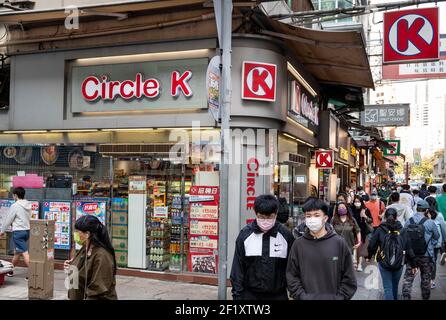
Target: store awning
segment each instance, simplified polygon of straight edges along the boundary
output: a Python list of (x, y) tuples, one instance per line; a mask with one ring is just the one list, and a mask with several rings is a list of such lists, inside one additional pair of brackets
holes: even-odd
[[(124, 13), (141, 11), (158, 10), (167, 9), (175, 7), (198, 5), (202, 6), (206, 0), (137, 0), (135, 1), (118, 1), (110, 3), (77, 6), (81, 17), (90, 16), (98, 16), (110, 14), (110, 15)], [(36, 10), (12, 11), (0, 12), (0, 23), (18, 23), (22, 24), (66, 19), (67, 15), (64, 7), (58, 7), (60, 8)]]
[(295, 56), (317, 80), (323, 83), (369, 88), (374, 88), (374, 83), (370, 68), (366, 49), (366, 45), (361, 31), (357, 30), (351, 31), (331, 31), (317, 30), (294, 26), (280, 22), (256, 12), (257, 21), (264, 27), (259, 33), (283, 39), (292, 50)]

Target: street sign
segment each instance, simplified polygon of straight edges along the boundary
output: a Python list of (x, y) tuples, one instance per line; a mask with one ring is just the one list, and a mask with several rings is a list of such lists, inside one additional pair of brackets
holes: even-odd
[(332, 150), (317, 150), (316, 152), (315, 150), (316, 165), (316, 169), (333, 169), (334, 167), (334, 155)]
[(276, 82), (277, 66), (273, 64), (261, 63), (259, 62), (243, 61), (242, 80), (242, 98), (249, 100), (256, 100), (274, 102), (276, 98)]
[(384, 156), (399, 156), (400, 154), (400, 140), (384, 140), (388, 143), (393, 147), (395, 148), (394, 150), (392, 149), (384, 148)]
[(393, 126), (408, 126), (410, 122), (410, 104), (384, 104), (382, 105), (366, 105), (364, 109), (361, 113), (361, 125), (366, 126), (380, 127)]
[(384, 13), (384, 35), (383, 63), (410, 62), (416, 61), (439, 60), (439, 11), (437, 6), (433, 8), (426, 8), (397, 11), (388, 12)]

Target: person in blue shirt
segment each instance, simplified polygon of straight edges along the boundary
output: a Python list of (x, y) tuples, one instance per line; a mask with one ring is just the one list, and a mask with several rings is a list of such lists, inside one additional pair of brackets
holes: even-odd
[(415, 257), (410, 265), (406, 265), (406, 270), (404, 276), (402, 294), (404, 300), (410, 300), (413, 282), (418, 268), (420, 270), (421, 282), (421, 291), (423, 300), (428, 300), (430, 297), (431, 285), (431, 281), (433, 273), (434, 253), (434, 249), (440, 236), (436, 225), (432, 218), (429, 210), (430, 208), (429, 203), (424, 200), (420, 200), (417, 204), (417, 211), (412, 218), (409, 219), (405, 224), (405, 228), (409, 231), (409, 225), (420, 224), (424, 225), (424, 235), (426, 246), (425, 252), (421, 253), (415, 250), (415, 245), (412, 238), (412, 248), (414, 249)]

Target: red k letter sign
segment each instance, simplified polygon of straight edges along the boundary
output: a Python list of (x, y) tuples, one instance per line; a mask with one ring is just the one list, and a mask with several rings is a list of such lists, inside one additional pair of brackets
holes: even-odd
[(384, 63), (409, 62), (431, 60), (439, 60), (439, 13), (438, 8), (425, 8), (423, 9), (418, 9), (398, 11), (384, 13)]
[(333, 169), (334, 167), (334, 160), (333, 151), (331, 150), (319, 150), (315, 152), (316, 163), (315, 167), (317, 168), (315, 169)]
[(243, 62), (242, 79), (242, 98), (245, 99), (252, 100), (269, 101), (274, 102), (276, 97), (276, 72), (277, 68), (276, 65), (256, 62), (245, 61)]

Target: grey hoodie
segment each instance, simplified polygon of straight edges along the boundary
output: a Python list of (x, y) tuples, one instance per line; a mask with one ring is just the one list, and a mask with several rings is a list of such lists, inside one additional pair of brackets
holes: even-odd
[(327, 234), (323, 238), (315, 239), (307, 229), (304, 235), (295, 240), (290, 252), (288, 262), (286, 274), (288, 288), (292, 298), (298, 300), (348, 300), (352, 298), (357, 289), (357, 282), (353, 265), (352, 256), (348, 247), (344, 239), (336, 233), (330, 225), (326, 225)]
[(2, 224), (1, 232), (4, 233), (8, 227), (12, 224), (12, 231), (29, 230), (30, 226), (31, 210), (32, 206), (31, 203), (24, 199), (16, 201), (10, 208), (8, 215), (5, 220), (3, 226)]

